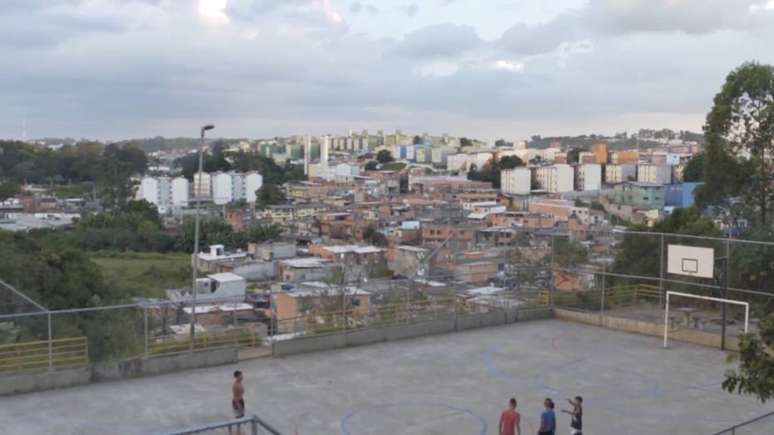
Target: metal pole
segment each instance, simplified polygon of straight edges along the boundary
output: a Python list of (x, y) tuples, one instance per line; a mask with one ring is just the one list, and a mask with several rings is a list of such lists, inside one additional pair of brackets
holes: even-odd
[(664, 325), (664, 332), (663, 347), (666, 348), (668, 347), (668, 339), (669, 317), (669, 296), (667, 293), (666, 298), (665, 316)]
[(198, 167), (197, 193), (196, 197), (195, 216), (194, 246), (193, 253), (192, 282), (192, 308), (190, 326), (190, 350), (194, 349), (196, 314), (196, 306), (198, 289), (197, 288), (197, 276), (199, 263), (198, 259), (199, 247), (200, 223), (200, 213), (201, 191), (203, 168), (203, 154), (205, 142), (205, 132), (215, 127), (211, 125), (201, 127)]
[[(729, 240), (726, 240), (726, 255), (724, 260), (722, 288), (722, 298), (728, 299), (728, 284), (730, 245)], [(727, 309), (727, 305), (724, 301), (721, 306), (722, 310), (721, 350), (726, 350)]]
[(149, 333), (148, 316), (147, 307), (143, 307), (144, 325), (144, 349), (145, 357), (148, 357), (149, 353)]
[(549, 291), (548, 298), (548, 303), (549, 307), (553, 307), (554, 303), (553, 294), (555, 290), (554, 258), (555, 236), (553, 233), (550, 236), (550, 249), (551, 253), (550, 258), (550, 272), (551, 274)]
[(603, 317), (605, 310), (606, 286), (606, 265), (607, 257), (609, 254), (609, 245), (608, 243), (605, 250), (606, 254), (604, 259), (603, 257), (603, 261), (602, 268), (603, 266), (602, 283), (601, 308), (600, 312), (600, 316)]
[(662, 233), (660, 237), (660, 250), (659, 259), (660, 265), (659, 278), (659, 305), (663, 307), (664, 305), (664, 234)]
[(50, 310), (47, 315), (48, 331), (48, 368), (49, 372), (53, 371), (53, 345), (52, 338), (53, 340), (52, 333), (52, 316)]

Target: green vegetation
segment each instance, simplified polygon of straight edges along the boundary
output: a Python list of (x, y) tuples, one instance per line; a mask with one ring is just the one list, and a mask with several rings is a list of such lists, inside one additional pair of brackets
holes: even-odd
[[(770, 158), (774, 150), (774, 66), (754, 63), (745, 63), (728, 75), (722, 89), (715, 97), (712, 109), (708, 115), (705, 130), (707, 140), (704, 185), (696, 197), (701, 205), (724, 205), (729, 198), (741, 196), (748, 205), (747, 217), (754, 220), (763, 227), (768, 223), (773, 193), (771, 183), (774, 165)], [(748, 154), (750, 158), (738, 158), (744, 153)]]
[(383, 164), (383, 165), (394, 161), (392, 154), (389, 150), (380, 150), (377, 154), (376, 159), (379, 163)]
[(373, 160), (367, 162), (364, 169), (367, 171), (374, 171), (378, 169), (378, 167), (379, 163), (377, 161)]
[[(293, 165), (287, 162), (282, 167), (269, 158), (258, 152), (247, 152), (243, 151), (231, 152), (226, 151), (226, 142), (218, 141), (213, 144), (211, 151), (203, 154), (203, 168), (205, 172), (228, 171), (232, 170), (242, 172), (258, 171), (262, 175), (264, 184), (280, 185), (289, 181), (306, 179), (301, 165)], [(184, 176), (190, 180), (198, 169), (198, 154), (189, 154), (177, 160), (176, 164), (181, 168)]]
[(403, 170), (406, 166), (406, 163), (400, 162), (393, 162), (385, 164), (381, 165), (381, 170), (386, 171), (399, 171)]
[(496, 188), (500, 188), (501, 179), (501, 171), (521, 166), (524, 166), (524, 162), (517, 156), (505, 156), (497, 161), (491, 160), (479, 170), (473, 165), (469, 170), (467, 175), (470, 180), (490, 182)]
[(164, 290), (168, 288), (178, 288), (191, 286), (191, 255), (183, 253), (165, 253), (105, 252), (97, 252), (91, 256), (91, 260), (98, 265), (104, 278), (106, 285), (123, 295), (150, 297), (164, 297)]
[(683, 180), (686, 182), (702, 182), (704, 179), (705, 153), (701, 153), (692, 157), (685, 167), (683, 175)]
[(759, 324), (759, 332), (755, 334), (746, 334), (741, 336), (739, 345), (740, 353), (730, 355), (730, 360), (739, 362), (739, 367), (737, 371), (731, 370), (726, 373), (722, 386), (727, 392), (752, 395), (762, 402), (766, 402), (774, 397), (774, 318), (770, 317), (761, 320)]
[(287, 201), (284, 189), (272, 184), (264, 184), (256, 193), (256, 208), (266, 208), (271, 205), (283, 204)]

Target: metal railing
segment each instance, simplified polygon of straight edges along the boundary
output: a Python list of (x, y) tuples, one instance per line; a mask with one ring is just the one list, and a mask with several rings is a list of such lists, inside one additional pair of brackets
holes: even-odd
[[(211, 424), (198, 427), (189, 428), (181, 431), (175, 431), (166, 433), (165, 435), (181, 435), (204, 434), (222, 429), (228, 429), (229, 433), (239, 433), (242, 427), (246, 426), (249, 430), (250, 435), (270, 434), (273, 435), (283, 435), (278, 430), (262, 420), (258, 416), (254, 415), (253, 416), (216, 423)], [(249, 433), (241, 432), (245, 435)], [(233, 432), (231, 431), (237, 429)]]
[(774, 433), (774, 412), (771, 412), (758, 417), (733, 426), (729, 428), (713, 434), (711, 435), (725, 435), (768, 434)]
[(0, 345), (0, 373), (46, 369), (50, 367), (54, 369), (82, 367), (88, 365), (88, 345), (86, 337), (75, 337), (59, 339), (16, 343)]

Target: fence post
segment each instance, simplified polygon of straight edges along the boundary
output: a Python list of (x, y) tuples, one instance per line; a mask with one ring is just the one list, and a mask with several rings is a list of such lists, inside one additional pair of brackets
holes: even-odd
[(52, 319), (50, 310), (47, 315), (48, 339), (48, 370), (49, 372), (53, 371), (53, 354)]
[(251, 424), (251, 435), (258, 435), (258, 428), (257, 417), (255, 416), (254, 415), (250, 422)]
[(664, 307), (664, 284), (663, 286), (664, 278), (664, 233), (660, 233), (660, 249), (659, 260), (660, 264), (659, 275), (659, 306)]
[(146, 359), (149, 355), (149, 331), (148, 316), (147, 307), (143, 306), (144, 328), (144, 352)]

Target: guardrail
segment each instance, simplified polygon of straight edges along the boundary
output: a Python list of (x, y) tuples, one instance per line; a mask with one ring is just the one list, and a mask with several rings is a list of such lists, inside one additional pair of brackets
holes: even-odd
[(212, 424), (199, 427), (191, 428), (180, 431), (169, 432), (165, 435), (188, 435), (201, 434), (218, 430), (219, 429), (228, 429), (230, 434), (233, 428), (240, 428), (245, 425), (249, 427), (250, 431), (250, 435), (257, 435), (267, 433), (273, 435), (282, 435), (280, 432), (267, 423), (263, 421), (255, 415), (254, 416), (227, 421)]
[(74, 337), (50, 340), (24, 342), (0, 345), (0, 373), (80, 367), (89, 365), (87, 337)]
[[(245, 328), (236, 328), (218, 332), (200, 333), (195, 336), (193, 345), (193, 349), (204, 349), (228, 346), (247, 347), (254, 347), (261, 344), (261, 338), (252, 330)], [(184, 352), (192, 349), (190, 335), (185, 335), (185, 337), (172, 336), (153, 340), (148, 343), (148, 351), (149, 355), (157, 355), (162, 354)]]
[(771, 412), (758, 417), (733, 426), (729, 428), (713, 434), (714, 435), (727, 435), (746, 434), (762, 434), (774, 432), (774, 412)]

